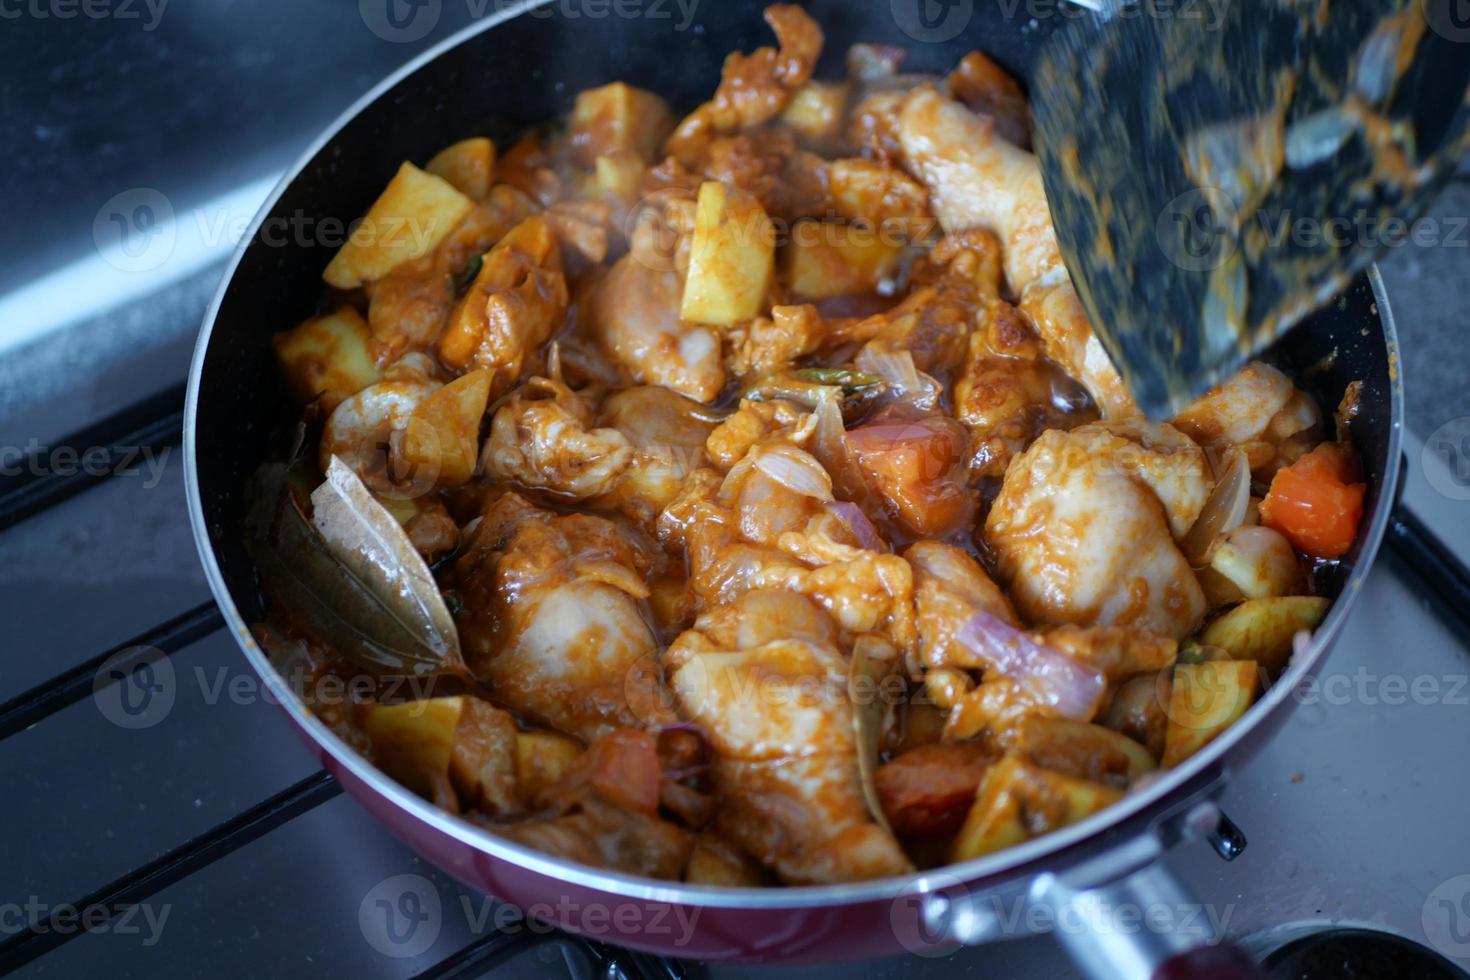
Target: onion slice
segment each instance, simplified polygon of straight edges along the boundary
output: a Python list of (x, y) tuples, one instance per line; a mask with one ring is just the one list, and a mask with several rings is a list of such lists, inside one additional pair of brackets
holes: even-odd
[(1202, 508), (1200, 514), (1181, 543), (1183, 553), (1192, 566), (1199, 567), (1207, 564), (1216, 544), (1221, 537), (1243, 523), (1249, 507), (1251, 474), (1247, 459), (1241, 450), (1233, 448), (1226, 451), (1224, 465), (1220, 476)]
[(1106, 679), (1102, 672), (1036, 640), (1031, 636), (984, 611), (976, 613), (955, 635), (955, 639), (992, 669), (1014, 681), (1042, 704), (1050, 708), (1060, 717), (1086, 721), (1095, 716), (1107, 686)]
[(870, 520), (860, 507), (855, 503), (834, 500), (826, 504), (827, 510), (849, 530), (861, 549), (879, 552), (887, 552), (887, 546)]

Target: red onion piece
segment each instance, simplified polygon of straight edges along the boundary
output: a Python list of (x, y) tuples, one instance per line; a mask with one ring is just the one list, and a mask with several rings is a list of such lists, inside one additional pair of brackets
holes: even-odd
[(1037, 641), (1029, 635), (986, 612), (978, 612), (956, 633), (956, 639), (985, 661), (994, 669), (1019, 684), (1041, 703), (1049, 707), (1062, 717), (1083, 721), (1089, 720), (1095, 715), (1106, 688), (1106, 680), (1102, 672)]
[(868, 517), (857, 504), (844, 501), (830, 501), (826, 505), (829, 512), (844, 524), (853, 535), (859, 547), (868, 550), (883, 552), (887, 550), (885, 543)]

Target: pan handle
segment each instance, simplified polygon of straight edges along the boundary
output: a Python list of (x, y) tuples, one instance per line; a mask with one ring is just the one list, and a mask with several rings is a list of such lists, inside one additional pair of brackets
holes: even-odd
[(1163, 861), (1157, 853), (1143, 863), (1103, 883), (1077, 888), (1058, 876), (1039, 881), (1039, 899), (1055, 911), (1055, 936), (1085, 976), (1097, 980), (1118, 980), (1147, 977), (1156, 980), (1255, 980), (1264, 976), (1244, 953), (1222, 940), (1215, 927), (1216, 912), (1200, 901)]
[[(1250, 980), (1264, 976), (1246, 955), (1222, 940), (1219, 924), (1227, 911), (1201, 902), (1164, 861), (1165, 846), (1156, 832), (1144, 833), (1063, 871), (1043, 873), (1032, 880), (1020, 897), (1027, 922), (1042, 921), (1024, 931), (1050, 930), (1085, 977), (1095, 980)], [(963, 888), (930, 895), (923, 912), (929, 942), (970, 945), (1016, 936), (1019, 917), (1009, 917), (1009, 923), (995, 911), (1004, 903), (994, 894), (970, 894)], [(1203, 802), (1190, 811), (1194, 834), (1206, 833), (1222, 817), (1213, 803)]]

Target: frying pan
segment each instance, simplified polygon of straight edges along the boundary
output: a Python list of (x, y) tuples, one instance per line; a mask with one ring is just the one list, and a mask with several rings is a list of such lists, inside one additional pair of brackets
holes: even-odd
[[(1327, 407), (1336, 407), (1350, 381), (1362, 381), (1358, 413), (1351, 427), (1369, 484), (1364, 523), (1354, 550), (1323, 584), (1337, 600), (1309, 645), (1243, 719), (1180, 767), (1080, 823), (996, 854), (907, 878), (821, 887), (723, 889), (649, 880), (590, 868), (512, 843), (440, 810), (377, 771), (290, 695), (281, 705), (325, 766), (362, 805), (412, 848), (457, 878), (561, 927), (650, 952), (711, 960), (828, 960), (945, 952), (959, 945), (1007, 938), (1048, 923), (1089, 974), (1100, 976), (1248, 975), (1248, 967), (1214, 943), (1199, 907), (1158, 858), (1182, 839), (1209, 837), (1224, 854), (1240, 843), (1211, 801), (1229, 774), (1278, 730), (1293, 708), (1292, 690), (1316, 672), (1358, 597), (1390, 516), (1399, 472), (1402, 401), (1393, 324), (1380, 278), (1371, 270), (1269, 354)], [(269, 338), (316, 308), (323, 269), (339, 243), (328, 233), (364, 212), (403, 159), (422, 161), (453, 140), (487, 134), (503, 146), (528, 127), (568, 111), (576, 91), (618, 79), (659, 92), (678, 110), (691, 108), (714, 91), (725, 54), (772, 43), (758, 3), (701, 3), (684, 31), (677, 5), (652, 1), (612, 4), (532, 0), (495, 13), (428, 52), (362, 98), (306, 153), (265, 204), (237, 254), (202, 328), (190, 375), (184, 436), (191, 521), (212, 591), (252, 667), (269, 681), (275, 673), (246, 625), (264, 618), (255, 572), (243, 548), (246, 478), (263, 461), (286, 400), (271, 353)], [(813, 0), (807, 6), (829, 38), (819, 76), (840, 74), (843, 51), (856, 41), (894, 43), (910, 49), (906, 70), (944, 72), (969, 50), (980, 47), (1024, 79), (1044, 39), (1064, 18), (1034, 21), (1026, 5), (905, 0), (877, 3)], [(1105, 917), (1156, 907), (1176, 912), (1174, 926), (1121, 926)]]

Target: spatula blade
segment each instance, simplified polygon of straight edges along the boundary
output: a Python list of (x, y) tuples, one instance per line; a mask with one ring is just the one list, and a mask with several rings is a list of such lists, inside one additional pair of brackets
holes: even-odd
[(1031, 82), (1036, 147), (1063, 256), (1091, 324), (1144, 412), (1153, 419), (1168, 419), (1333, 296), (1397, 238), (1399, 242), (1470, 147), (1470, 38), (1434, 14), (1442, 0), (1359, 0), (1352, 4), (1279, 0), (1270, 3), (1186, 2), (1167, 5), (1150, 3), (1079, 17), (1053, 37)]

